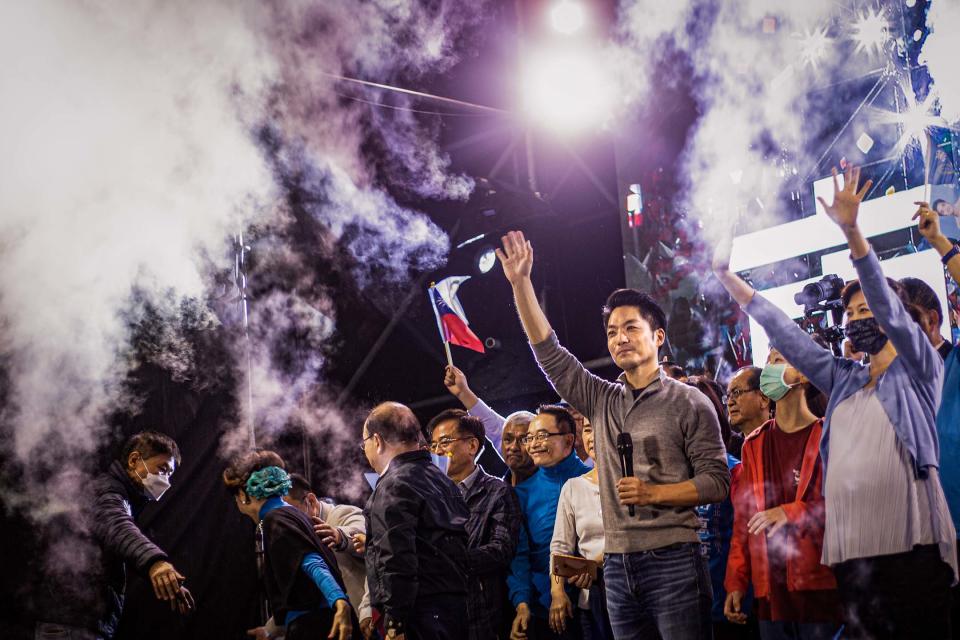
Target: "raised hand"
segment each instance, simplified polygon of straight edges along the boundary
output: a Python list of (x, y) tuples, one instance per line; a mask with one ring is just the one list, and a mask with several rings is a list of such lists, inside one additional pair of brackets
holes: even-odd
[(530, 242), (526, 240), (523, 233), (519, 231), (511, 231), (502, 237), (503, 249), (497, 249), (496, 253), (501, 263), (505, 276), (511, 284), (515, 285), (530, 277), (533, 263), (533, 250)]
[(712, 261), (712, 268), (714, 272), (720, 273), (724, 273), (729, 271), (732, 249), (732, 237), (728, 234), (723, 234), (717, 241), (714, 247), (714, 251)]
[(469, 392), (470, 390), (466, 376), (461, 370), (454, 366), (448, 365), (445, 370), (444, 384), (451, 394), (458, 397), (465, 392)]
[(928, 240), (932, 244), (933, 240), (942, 236), (940, 224), (939, 214), (931, 209), (929, 204), (925, 202), (920, 201), (913, 203), (919, 206), (917, 211), (911, 219), (918, 220), (918, 229), (921, 235)]
[(838, 173), (835, 167), (832, 170), (834, 193), (833, 203), (829, 205), (823, 198), (818, 196), (818, 200), (826, 212), (829, 218), (845, 230), (851, 229), (857, 226), (858, 211), (860, 204), (872, 185), (872, 180), (867, 180), (859, 190), (860, 168), (850, 164), (844, 173), (844, 187), (840, 189), (837, 177)]

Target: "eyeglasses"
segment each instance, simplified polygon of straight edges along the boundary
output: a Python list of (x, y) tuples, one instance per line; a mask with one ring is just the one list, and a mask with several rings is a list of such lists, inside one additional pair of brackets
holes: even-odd
[(759, 388), (750, 388), (748, 389), (735, 389), (731, 391), (727, 394), (727, 399), (739, 400), (740, 396), (744, 394), (756, 391), (759, 391)]
[(430, 451), (435, 453), (442, 448), (446, 449), (454, 442), (465, 440), (473, 439), (475, 436), (465, 436), (467, 437), (454, 438), (444, 437), (437, 441), (429, 443), (429, 447)]
[(565, 433), (554, 433), (543, 431), (541, 431), (531, 435), (530, 434), (523, 436), (520, 440), (522, 444), (527, 445), (532, 443), (541, 444), (545, 443), (549, 437), (565, 436), (571, 434)]
[(359, 447), (361, 451), (365, 451), (365, 447), (366, 441), (374, 437), (377, 434), (372, 434), (362, 439), (360, 444)]

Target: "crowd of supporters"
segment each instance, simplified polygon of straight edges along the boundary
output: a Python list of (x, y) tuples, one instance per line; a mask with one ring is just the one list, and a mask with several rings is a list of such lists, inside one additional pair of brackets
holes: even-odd
[[(848, 355), (839, 357), (729, 269), (727, 250), (717, 249), (713, 272), (735, 301), (766, 330), (772, 345), (764, 366), (739, 369), (724, 386), (658, 358), (668, 327), (664, 312), (650, 296), (628, 288), (611, 293), (602, 314), (610, 355), (622, 374), (613, 382), (592, 374), (558, 342), (532, 287), (533, 248), (520, 232), (508, 233), (498, 254), (535, 359), (559, 397), (558, 402), (502, 416), (475, 394), (462, 370), (449, 366), (443, 382), (464, 408), (445, 410), (423, 426), (403, 404), (388, 402), (373, 408), (357, 438), (379, 481), (364, 509), (319, 500), (303, 477), (288, 472), (283, 460), (270, 451), (254, 452), (233, 461), (223, 474), (240, 510), (261, 528), (264, 550), (263, 578), (273, 617), (249, 635), (259, 638), (613, 639), (690, 639), (951, 638), (957, 573), (957, 519), (960, 507), (960, 351), (939, 334), (944, 312), (930, 286), (916, 279), (889, 280), (857, 224), (859, 204), (868, 188), (851, 167), (825, 210), (846, 236), (857, 277), (842, 289)], [(173, 443), (152, 436), (132, 444), (100, 489), (101, 539), (107, 558), (156, 575), (157, 596), (184, 610), (194, 605), (181, 577), (133, 523), (132, 494), (152, 491), (151, 478), (169, 478), (180, 456)], [(960, 281), (960, 254), (940, 232), (937, 212), (918, 202), (919, 231), (939, 254), (953, 278)], [(87, 626), (93, 637), (109, 637), (110, 626)], [(109, 588), (122, 594), (122, 580)]]

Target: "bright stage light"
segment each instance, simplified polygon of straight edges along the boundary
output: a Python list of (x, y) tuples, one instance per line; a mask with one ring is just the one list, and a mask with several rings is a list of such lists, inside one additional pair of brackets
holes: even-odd
[(915, 142), (920, 143), (922, 149), (927, 143), (927, 132), (931, 127), (944, 126), (944, 119), (935, 113), (934, 108), (937, 96), (934, 91), (930, 91), (924, 101), (918, 102), (911, 87), (907, 83), (901, 87), (905, 105), (901, 112), (882, 111), (879, 119), (881, 123), (899, 125), (902, 129), (902, 133), (897, 145), (898, 152), (902, 152)]
[(480, 274), (485, 274), (492, 270), (496, 264), (497, 260), (494, 247), (486, 246), (479, 251), (477, 257), (477, 268)]
[(522, 91), (525, 110), (533, 121), (564, 132), (572, 132), (601, 124), (609, 115), (614, 95), (612, 85), (596, 55), (587, 50), (579, 49), (553, 49), (529, 56), (524, 69)]
[(853, 37), (856, 42), (856, 50), (870, 53), (879, 52), (883, 49), (889, 38), (889, 25), (887, 17), (882, 10), (878, 9), (861, 14), (853, 26)]
[(827, 27), (805, 30), (803, 34), (799, 34), (799, 53), (801, 61), (806, 65), (816, 68), (825, 55), (830, 39), (827, 35)]
[(551, 19), (554, 29), (559, 32), (565, 34), (570, 34), (579, 30), (583, 25), (585, 21), (584, 11), (581, 5), (573, 0), (560, 0), (555, 5), (551, 11)]

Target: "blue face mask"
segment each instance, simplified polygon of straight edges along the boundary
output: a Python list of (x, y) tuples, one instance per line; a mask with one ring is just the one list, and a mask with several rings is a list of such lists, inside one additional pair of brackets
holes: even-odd
[(759, 385), (761, 393), (773, 401), (778, 401), (786, 395), (794, 385), (789, 385), (785, 382), (784, 377), (785, 371), (788, 365), (784, 363), (779, 364), (766, 364), (763, 368), (760, 377), (760, 381)]

